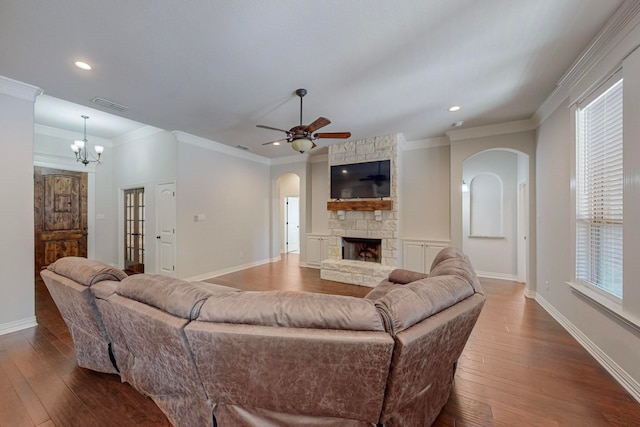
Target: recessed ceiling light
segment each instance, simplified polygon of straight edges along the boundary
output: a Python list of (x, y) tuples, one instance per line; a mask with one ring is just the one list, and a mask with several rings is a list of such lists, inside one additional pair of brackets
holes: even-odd
[(92, 69), (91, 65), (88, 64), (84, 62), (80, 61), (76, 61), (74, 64), (79, 68), (86, 70), (90, 70)]
[(274, 142), (273, 145), (277, 145), (276, 146), (280, 145), (280, 142)]
[(453, 106), (448, 109), (448, 111), (453, 112), (457, 111), (461, 109), (461, 107), (456, 105), (457, 106)]

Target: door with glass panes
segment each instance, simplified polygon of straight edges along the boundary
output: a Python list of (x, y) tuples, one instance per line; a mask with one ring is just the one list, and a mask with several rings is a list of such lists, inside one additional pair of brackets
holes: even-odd
[(125, 271), (129, 274), (140, 273), (144, 273), (144, 265), (145, 261), (144, 252), (145, 218), (144, 188), (129, 189), (124, 191), (124, 259), (124, 265)]

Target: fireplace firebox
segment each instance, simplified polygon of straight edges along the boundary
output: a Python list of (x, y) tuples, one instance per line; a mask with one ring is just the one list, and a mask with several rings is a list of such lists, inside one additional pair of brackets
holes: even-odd
[(343, 237), (342, 244), (342, 259), (347, 260), (353, 260), (378, 263), (381, 263), (381, 239), (355, 238)]

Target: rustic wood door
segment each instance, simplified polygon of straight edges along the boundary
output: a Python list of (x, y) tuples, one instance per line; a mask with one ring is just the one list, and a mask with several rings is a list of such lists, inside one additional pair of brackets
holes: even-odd
[(66, 171), (39, 167), (34, 167), (34, 208), (35, 230), (35, 268), (36, 278), (40, 277), (39, 272), (58, 259), (67, 256), (87, 257), (87, 173)]

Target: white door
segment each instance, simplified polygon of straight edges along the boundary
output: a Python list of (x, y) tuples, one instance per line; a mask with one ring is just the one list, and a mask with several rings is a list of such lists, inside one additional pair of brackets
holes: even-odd
[(519, 282), (525, 283), (527, 274), (526, 268), (527, 262), (527, 226), (528, 222), (527, 207), (528, 206), (527, 199), (527, 190), (526, 183), (520, 183), (518, 191), (518, 219), (517, 232), (518, 236), (517, 249), (517, 274)]
[(285, 238), (285, 249), (286, 253), (299, 251), (300, 247), (299, 224), (299, 197), (285, 197), (285, 203), (286, 207), (285, 224), (286, 235)]
[(156, 237), (157, 241), (157, 256), (158, 273), (166, 276), (176, 277), (176, 268), (175, 264), (176, 252), (176, 212), (175, 189), (175, 182), (160, 184), (157, 187), (157, 233)]

